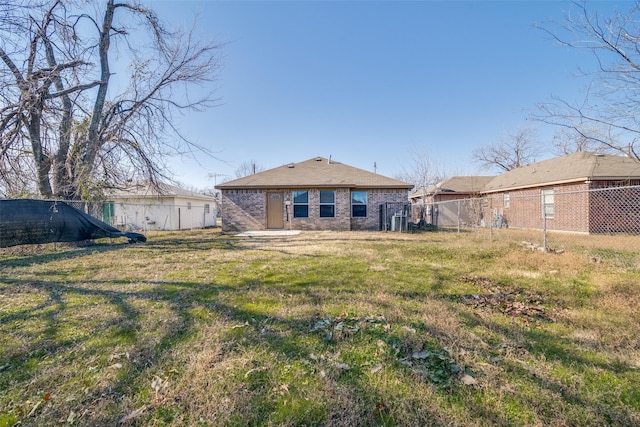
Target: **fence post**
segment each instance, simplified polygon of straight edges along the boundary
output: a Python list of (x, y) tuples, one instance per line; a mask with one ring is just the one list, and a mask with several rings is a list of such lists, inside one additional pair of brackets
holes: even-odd
[(460, 233), (460, 228), (461, 204), (461, 200), (458, 200), (457, 203), (457, 233)]
[(543, 190), (542, 195), (542, 208), (543, 230), (543, 246), (545, 253), (548, 249), (547, 231), (546, 202), (546, 195)]

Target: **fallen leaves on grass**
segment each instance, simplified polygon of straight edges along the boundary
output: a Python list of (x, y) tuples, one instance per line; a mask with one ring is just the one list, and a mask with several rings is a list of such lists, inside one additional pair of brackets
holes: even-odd
[[(403, 331), (411, 337), (408, 341), (393, 335), (391, 326), (383, 316), (358, 318), (354, 317), (322, 318), (314, 322), (310, 330), (323, 336), (327, 339), (345, 340), (350, 338), (359, 332), (366, 334), (369, 327), (381, 330), (387, 335), (387, 339), (377, 339), (376, 346), (379, 350), (392, 353), (394, 359), (400, 364), (408, 368), (421, 377), (440, 387), (452, 388), (459, 379), (464, 385), (470, 385), (471, 381), (467, 377), (474, 379), (470, 369), (461, 367), (459, 363), (452, 357), (448, 348), (435, 346), (420, 339), (418, 329), (405, 325), (399, 325), (393, 328), (396, 331)], [(312, 353), (308, 356), (314, 363), (323, 363), (330, 362), (329, 366), (336, 368), (340, 371), (348, 371), (352, 369), (351, 365), (341, 360), (339, 352), (332, 354), (318, 356)], [(369, 369), (372, 375), (383, 370), (383, 364), (379, 362)], [(322, 369), (319, 374), (323, 377), (327, 374)]]
[(464, 376), (460, 380), (466, 385), (464, 378), (468, 376), (474, 378), (469, 375), (471, 371), (467, 369), (463, 369), (452, 357), (449, 350), (445, 347), (438, 351), (430, 350), (425, 350), (413, 352), (410, 356), (399, 359), (400, 363), (411, 368), (413, 372), (422, 376), (439, 386), (446, 387), (451, 387), (456, 379), (464, 372)]
[(383, 316), (379, 316), (375, 317), (358, 318), (352, 317), (338, 317), (334, 319), (328, 318), (317, 320), (311, 328), (310, 331), (320, 333), (328, 342), (332, 339), (342, 339), (355, 334), (368, 325), (373, 325), (378, 326), (382, 325), (384, 330), (389, 330), (389, 326)]
[(555, 304), (550, 314), (545, 306), (550, 303), (543, 295), (519, 288), (513, 285), (502, 285), (495, 283), (492, 279), (476, 276), (463, 276), (459, 279), (464, 282), (471, 283), (481, 288), (488, 293), (484, 294), (463, 295), (461, 299), (464, 304), (472, 306), (477, 310), (492, 311), (497, 311), (515, 317), (522, 317), (528, 320), (540, 320), (550, 322), (555, 322), (555, 316), (552, 314), (562, 308)]

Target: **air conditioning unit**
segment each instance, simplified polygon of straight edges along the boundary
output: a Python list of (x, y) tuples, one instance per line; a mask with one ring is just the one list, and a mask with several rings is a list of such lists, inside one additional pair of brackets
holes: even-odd
[(403, 226), (404, 220), (406, 217), (400, 214), (396, 214), (391, 217), (391, 231), (401, 231)]

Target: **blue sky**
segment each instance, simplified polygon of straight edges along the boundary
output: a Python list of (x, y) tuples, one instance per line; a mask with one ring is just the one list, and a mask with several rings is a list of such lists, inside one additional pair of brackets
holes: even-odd
[[(582, 99), (588, 80), (575, 78), (579, 67), (593, 67), (592, 56), (559, 46), (533, 24), (561, 20), (570, 9), (568, 2), (552, 1), (194, 1), (148, 0), (149, 4), (168, 25), (187, 26), (197, 17), (199, 37), (227, 42), (222, 51), (223, 65), (215, 85), (221, 105), (202, 113), (189, 115), (178, 123), (187, 137), (217, 153), (215, 159), (199, 155), (197, 160), (182, 158), (172, 162), (175, 178), (189, 187), (206, 188), (221, 180), (232, 178), (240, 163), (253, 160), (266, 169), (322, 155), (370, 171), (376, 163), (378, 173), (392, 177), (407, 167), (407, 159), (413, 148), (425, 148), (433, 162), (450, 175), (483, 173), (471, 159), (471, 150), (502, 138), (505, 132), (526, 125), (537, 126), (542, 144), (549, 144), (555, 129), (527, 120), (537, 104), (556, 96), (570, 101)], [(599, 10), (615, 7), (613, 2), (594, 3)]]

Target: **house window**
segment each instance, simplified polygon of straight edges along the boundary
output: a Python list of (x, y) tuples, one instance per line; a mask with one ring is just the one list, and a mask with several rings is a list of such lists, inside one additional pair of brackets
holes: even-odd
[(554, 189), (543, 189), (541, 193), (542, 199), (542, 212), (543, 218), (554, 218)]
[(308, 191), (293, 191), (293, 214), (294, 218), (307, 218), (309, 210), (308, 202), (309, 198), (308, 195)]
[(504, 193), (503, 198), (503, 204), (504, 208), (509, 208), (510, 206), (510, 194), (508, 193)]
[(192, 206), (191, 207), (191, 202), (187, 202), (187, 209), (190, 210), (191, 210)]
[(204, 210), (206, 214), (210, 213), (210, 204), (205, 204), (204, 206)]
[(352, 217), (357, 218), (362, 218), (367, 217), (367, 205), (368, 199), (366, 191), (351, 191)]
[(320, 199), (319, 201), (320, 203), (319, 208), (320, 206), (320, 217), (335, 217), (335, 190), (321, 190), (319, 195)]

